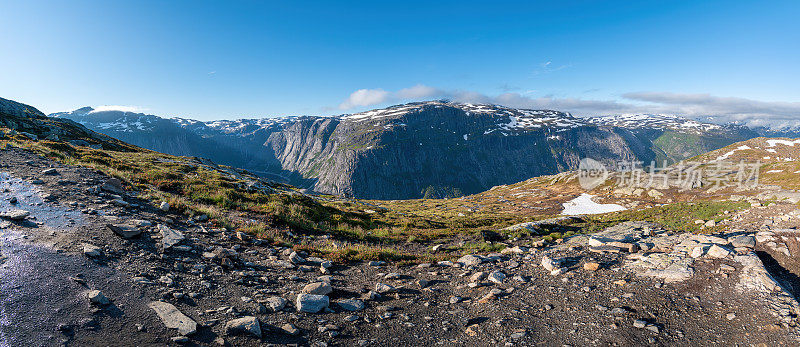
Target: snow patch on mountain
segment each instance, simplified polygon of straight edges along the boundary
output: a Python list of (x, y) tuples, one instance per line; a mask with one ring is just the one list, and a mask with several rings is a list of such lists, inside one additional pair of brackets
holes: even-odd
[(587, 122), (600, 126), (613, 126), (634, 129), (639, 129), (643, 128), (664, 130), (666, 129), (696, 131), (708, 131), (721, 129), (720, 125), (708, 123), (704, 123), (674, 115), (644, 114), (625, 114), (619, 115), (586, 118)]
[(800, 139), (792, 141), (788, 140), (775, 139), (771, 139), (766, 141), (768, 145), (768, 147), (774, 147), (777, 145), (784, 145), (792, 147), (796, 144), (800, 144)]
[(597, 214), (621, 211), (628, 209), (623, 206), (616, 204), (600, 204), (590, 200), (596, 196), (585, 193), (582, 193), (581, 195), (574, 199), (562, 204), (564, 208), (562, 215), (574, 215)]

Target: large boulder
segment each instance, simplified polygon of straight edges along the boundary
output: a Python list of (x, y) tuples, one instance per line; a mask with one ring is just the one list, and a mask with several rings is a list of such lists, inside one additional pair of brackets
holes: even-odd
[(296, 301), (296, 307), (298, 312), (317, 313), (327, 308), (328, 308), (330, 302), (328, 296), (324, 295), (308, 294), (298, 294)]
[(226, 323), (225, 328), (226, 334), (230, 335), (239, 334), (244, 334), (253, 336), (258, 338), (262, 338), (262, 333), (259, 320), (256, 317), (250, 316), (234, 319)]

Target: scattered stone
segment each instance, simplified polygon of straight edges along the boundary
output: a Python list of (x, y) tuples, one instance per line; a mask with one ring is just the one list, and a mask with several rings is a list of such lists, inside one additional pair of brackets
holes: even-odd
[(171, 341), (178, 344), (185, 344), (189, 342), (190, 342), (189, 338), (185, 336), (177, 336), (171, 338)]
[(102, 254), (102, 249), (99, 247), (91, 244), (85, 243), (83, 245), (83, 254), (89, 257), (100, 257)]
[(259, 320), (255, 317), (251, 316), (245, 316), (247, 317), (238, 318), (227, 322), (225, 326), (225, 330), (227, 335), (242, 334), (246, 334), (251, 335), (255, 337), (262, 338), (262, 333)]
[(743, 247), (752, 249), (755, 248), (756, 243), (756, 239), (754, 236), (746, 235), (734, 237), (729, 240), (730, 244), (735, 248)]
[(333, 291), (331, 285), (325, 282), (316, 282), (307, 285), (302, 289), (302, 293), (309, 294), (324, 295), (328, 295)]
[(366, 307), (363, 301), (356, 299), (344, 299), (346, 300), (341, 300), (336, 303), (338, 306), (344, 310), (353, 312), (362, 310)]
[(633, 325), (636, 328), (642, 329), (646, 327), (647, 326), (647, 322), (643, 320), (637, 319), (638, 320), (634, 320)]
[(487, 277), (488, 280), (497, 284), (502, 284), (506, 277), (506, 276), (503, 272), (497, 271), (492, 271)]
[(588, 263), (584, 263), (583, 268), (587, 271), (596, 271), (600, 268), (600, 264), (596, 262), (586, 262)]
[(296, 301), (296, 307), (298, 312), (317, 313), (323, 310), (328, 307), (330, 302), (328, 296), (323, 295), (311, 294), (298, 294)]
[(465, 266), (472, 266), (480, 264), (483, 262), (483, 258), (477, 255), (465, 255), (458, 259), (457, 262), (462, 264)]
[(526, 247), (522, 246), (516, 246), (509, 248), (505, 248), (500, 252), (503, 254), (523, 254), (528, 252), (530, 250)]
[(176, 245), (185, 239), (185, 236), (180, 232), (170, 228), (163, 224), (159, 224), (158, 227), (162, 237), (161, 241), (162, 249), (165, 250), (171, 247)]
[(124, 194), (124, 190), (123, 186), (122, 181), (116, 178), (109, 178), (105, 183), (100, 186), (100, 189), (114, 194), (120, 195)]
[(93, 304), (101, 306), (109, 305), (110, 301), (101, 291), (97, 290), (92, 290), (87, 293), (87, 297), (90, 301)]
[(42, 171), (40, 172), (44, 175), (57, 175), (58, 173), (58, 171), (54, 168), (49, 168)]
[(396, 288), (390, 285), (382, 283), (376, 283), (375, 288), (375, 292), (382, 294), (391, 293), (396, 291)]
[(689, 255), (693, 258), (699, 258), (706, 254), (706, 253), (710, 247), (710, 245), (706, 244), (700, 244), (702, 245), (695, 246), (692, 250), (691, 254)]
[(732, 320), (736, 318), (736, 314), (734, 313), (729, 313), (726, 315), (726, 319), (730, 321), (731, 320)]
[(26, 219), (30, 214), (30, 212), (25, 210), (17, 209), (13, 209), (4, 212), (0, 212), (0, 218), (8, 219), (11, 220), (20, 221)]
[(289, 256), (289, 261), (293, 264), (302, 264), (306, 262), (306, 259), (305, 259), (300, 255), (296, 252), (291, 252)]
[(423, 279), (418, 279), (416, 282), (418, 286), (422, 289), (427, 287), (431, 282), (431, 281)]
[(141, 234), (141, 231), (137, 227), (126, 224), (107, 224), (106, 226), (115, 233), (124, 238), (129, 239), (137, 236)]
[(281, 328), (282, 331), (289, 335), (294, 336), (295, 336), (299, 335), (301, 331), (295, 326), (294, 325), (290, 323), (285, 323)]
[(480, 271), (475, 273), (470, 277), (470, 281), (474, 283), (480, 282), (487, 278), (487, 273), (482, 271)]
[(556, 268), (557, 264), (557, 263), (553, 261), (553, 259), (548, 256), (544, 255), (542, 259), (541, 263), (544, 268), (548, 271), (552, 271)]
[(266, 299), (265, 303), (267, 307), (268, 308), (273, 312), (278, 312), (284, 309), (288, 301), (285, 299), (281, 297), (271, 297)]
[(159, 208), (160, 210), (165, 212), (169, 211), (170, 207), (170, 205), (168, 202), (164, 201), (162, 201), (159, 206)]
[(176, 307), (169, 303), (158, 301), (153, 301), (148, 306), (155, 311), (166, 327), (172, 329), (177, 329), (181, 335), (189, 335), (194, 334), (197, 330), (197, 323), (189, 317), (180, 312)]

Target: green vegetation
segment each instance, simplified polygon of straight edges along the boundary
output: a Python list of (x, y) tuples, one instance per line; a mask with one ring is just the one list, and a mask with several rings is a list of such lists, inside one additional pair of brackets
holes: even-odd
[[(750, 206), (748, 202), (719, 201), (705, 201), (694, 203), (678, 203), (638, 210), (629, 210), (606, 214), (589, 216), (586, 218), (587, 222), (583, 225), (579, 225), (587, 232), (594, 232), (627, 221), (647, 221), (657, 223), (670, 230), (679, 231), (700, 232), (702, 225), (695, 224), (695, 220), (712, 220), (718, 222), (725, 218), (727, 213), (744, 209)], [(704, 231), (712, 231), (714, 228), (702, 230)]]

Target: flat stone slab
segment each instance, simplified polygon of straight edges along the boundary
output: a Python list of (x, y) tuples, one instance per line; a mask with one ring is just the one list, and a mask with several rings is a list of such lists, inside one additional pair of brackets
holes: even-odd
[(178, 231), (172, 229), (162, 224), (158, 224), (158, 228), (161, 233), (162, 239), (161, 241), (163, 249), (167, 249), (179, 243), (185, 239), (184, 235)]
[(194, 334), (197, 330), (197, 323), (192, 319), (181, 312), (173, 305), (165, 302), (157, 301), (153, 301), (148, 306), (155, 311), (166, 327), (172, 329), (177, 329), (182, 336)]
[(640, 276), (653, 277), (662, 279), (667, 283), (684, 281), (690, 279), (694, 273), (694, 269), (690, 266), (694, 263), (694, 259), (685, 254), (665, 253), (651, 253), (647, 255), (637, 254), (631, 254), (623, 266), (628, 270)]
[(25, 210), (17, 209), (11, 209), (13, 210), (3, 211), (5, 212), (0, 212), (0, 218), (8, 219), (18, 221), (23, 220), (29, 216), (30, 212)]
[(124, 238), (129, 239), (137, 236), (141, 234), (141, 231), (136, 227), (131, 225), (123, 224), (107, 224), (106, 226), (115, 233)]

